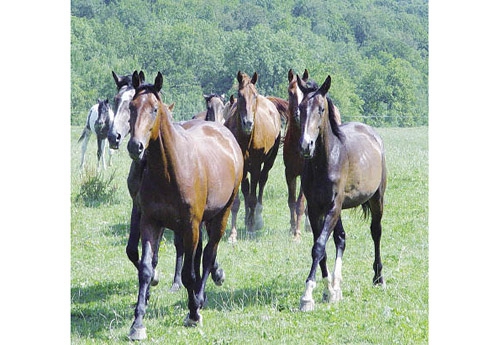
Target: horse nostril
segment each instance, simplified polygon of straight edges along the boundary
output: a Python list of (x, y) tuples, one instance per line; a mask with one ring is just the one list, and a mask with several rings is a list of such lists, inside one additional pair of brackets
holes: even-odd
[(144, 148), (144, 144), (143, 146), (142, 142), (139, 142), (138, 146), (138, 150), (139, 154), (143, 152)]
[(119, 142), (121, 138), (121, 134), (119, 133), (117, 133), (116, 138), (117, 141)]

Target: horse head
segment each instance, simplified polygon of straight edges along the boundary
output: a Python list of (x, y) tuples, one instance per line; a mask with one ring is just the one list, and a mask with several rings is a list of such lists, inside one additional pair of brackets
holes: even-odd
[(136, 70), (132, 77), (132, 83), (135, 91), (134, 96), (130, 103), (130, 131), (131, 137), (127, 146), (130, 157), (135, 160), (142, 159), (152, 136), (156, 136), (153, 129), (156, 123), (157, 115), (162, 112), (168, 112), (167, 108), (163, 106), (160, 95), (160, 91), (163, 83), (163, 76), (159, 71), (153, 85), (144, 83), (144, 75), (142, 71), (140, 75)]
[(109, 104), (108, 99), (103, 99), (105, 100), (98, 99), (98, 116), (96, 121), (94, 125), (96, 133), (100, 135), (104, 134), (105, 136), (110, 124), (113, 120), (113, 112)]
[(213, 121), (223, 123), (224, 119), (223, 120), (224, 103), (225, 95), (219, 95), (213, 93), (209, 95), (203, 95), (205, 99), (207, 109), (206, 116), (205, 120), (209, 121)]
[(238, 97), (237, 108), (240, 115), (243, 130), (246, 134), (250, 134), (253, 128), (254, 120), (254, 116), (257, 106), (257, 101), (258, 93), (255, 87), (258, 77), (256, 71), (251, 79), (247, 74), (238, 71), (237, 78), (239, 84), (238, 89)]
[(300, 120), (301, 126), (301, 136), (299, 142), (301, 153), (305, 159), (313, 157), (317, 138), (318, 138), (325, 116), (328, 116), (328, 101), (326, 96), (331, 84), (331, 78), (329, 75), (319, 89), (313, 89), (308, 86), (306, 82), (297, 75), (297, 84), (304, 97), (299, 105)]
[[(291, 68), (288, 73), (288, 82), (289, 80), (288, 91), (289, 113), (290, 119), (294, 119), (298, 124), (299, 120), (299, 111), (298, 107), (302, 100), (304, 95), (300, 89), (297, 84), (297, 78)], [(306, 83), (309, 77), (308, 70), (305, 68), (302, 78)]]
[[(118, 149), (122, 141), (130, 132), (130, 127), (129, 123), (130, 115), (129, 105), (135, 93), (135, 90), (132, 85), (132, 75), (119, 76), (114, 71), (112, 73), (118, 92), (114, 99), (114, 103), (115, 107), (114, 112), (114, 120), (111, 125), (108, 132), (108, 140), (111, 148)], [(142, 75), (139, 75), (144, 83), (144, 75), (141, 70)]]

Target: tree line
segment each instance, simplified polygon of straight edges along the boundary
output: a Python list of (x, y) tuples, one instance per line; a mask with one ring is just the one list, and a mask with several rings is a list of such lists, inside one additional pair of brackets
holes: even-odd
[(164, 75), (164, 103), (175, 103), (174, 115), (177, 120), (184, 120), (205, 109), (203, 94), (214, 93), (230, 95), (237, 92), (236, 74), (240, 70), (248, 74), (259, 73), (257, 88), (260, 94), (287, 98), (288, 71), (291, 67), (299, 75), (307, 68), (310, 76), (320, 84), (329, 74), (333, 79), (329, 94), (342, 113), (343, 121), (360, 121), (377, 126), (407, 126), (428, 125), (428, 0), (285, 0), (281, 1), (261, 0), (71, 0), (71, 125), (83, 125), (89, 108), (100, 98), (107, 98), (112, 102), (116, 90), (111, 71), (121, 75), (142, 69), (151, 83), (158, 70)]

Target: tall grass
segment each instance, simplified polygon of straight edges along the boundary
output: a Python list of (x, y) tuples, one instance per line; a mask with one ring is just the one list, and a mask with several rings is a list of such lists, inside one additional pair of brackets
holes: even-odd
[[(428, 340), (428, 158), (427, 127), (417, 128), (382, 128), (378, 130), (385, 142), (389, 175), (386, 199), (381, 250), (387, 286), (385, 290), (372, 286), (373, 245), (368, 222), (363, 220), (358, 211), (344, 211), (343, 219), (347, 240), (343, 271), (343, 300), (336, 304), (321, 303), (321, 284), (315, 291), (316, 309), (308, 313), (299, 312), (299, 301), (311, 263), (312, 234), (303, 232), (302, 242), (294, 242), (289, 233), (289, 215), (282, 157), (278, 156), (270, 175), (264, 198), (264, 228), (251, 240), (244, 231), (242, 210), (238, 219), (239, 241), (232, 245), (224, 239), (219, 246), (218, 260), (226, 273), (226, 282), (219, 288), (209, 280), (207, 287), (208, 304), (203, 310), (204, 326), (194, 329), (182, 327), (182, 321), (188, 311), (185, 289), (173, 294), (168, 291), (173, 277), (174, 263), (173, 237), (169, 231), (165, 233), (159, 255), (160, 285), (153, 287), (145, 319), (148, 335), (145, 344), (404, 344), (426, 344)], [(110, 344), (126, 342), (129, 328), (132, 322), (137, 294), (137, 272), (125, 254), (131, 205), (126, 186), (126, 179), (130, 160), (124, 147), (114, 155), (114, 167), (103, 172), (104, 180), (113, 173), (116, 186), (114, 202), (89, 206), (76, 200), (84, 180), (78, 169), (79, 145), (75, 144), (81, 130), (76, 127), (72, 129), (71, 288), (71, 340), (73, 344)], [(328, 241), (329, 267), (333, 267), (334, 243)], [(96, 158), (89, 154), (95, 150), (89, 147), (87, 165), (96, 164)]]

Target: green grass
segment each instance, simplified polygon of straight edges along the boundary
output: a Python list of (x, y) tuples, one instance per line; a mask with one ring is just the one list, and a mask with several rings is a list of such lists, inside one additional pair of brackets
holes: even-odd
[[(336, 304), (321, 303), (322, 284), (315, 290), (316, 310), (305, 314), (298, 309), (311, 263), (312, 234), (304, 232), (302, 242), (293, 242), (290, 235), (283, 162), (280, 154), (270, 174), (264, 197), (264, 226), (255, 239), (249, 239), (243, 229), (243, 214), (238, 218), (239, 242), (230, 245), (225, 238), (220, 245), (217, 258), (227, 274), (225, 283), (219, 288), (210, 280), (207, 285), (208, 304), (202, 311), (204, 326), (194, 329), (182, 327), (182, 322), (187, 312), (187, 295), (184, 289), (176, 293), (169, 293), (174, 267), (174, 250), (172, 233), (165, 233), (159, 256), (160, 284), (153, 288), (145, 319), (148, 335), (146, 344), (428, 344), (428, 152), (427, 127), (415, 128), (382, 128), (378, 130), (385, 142), (389, 174), (382, 237), (382, 258), (387, 286), (385, 290), (372, 286), (373, 247), (368, 222), (363, 220), (359, 211), (345, 211), (342, 216), (347, 238), (343, 269), (343, 300)], [(126, 186), (126, 180), (130, 159), (124, 147), (113, 156), (113, 166), (102, 173), (104, 182), (114, 173), (111, 184), (116, 196), (97, 203), (84, 203), (76, 201), (86, 177), (85, 171), (80, 173), (78, 167), (80, 148), (76, 142), (82, 129), (74, 126), (71, 130), (71, 199), (71, 344), (111, 344), (128, 342), (127, 335), (132, 322), (137, 294), (137, 273), (125, 254), (131, 205)], [(87, 152), (87, 165), (96, 166), (95, 144), (91, 139)], [(330, 258), (329, 267), (333, 269), (334, 243), (329, 241), (327, 249)]]

